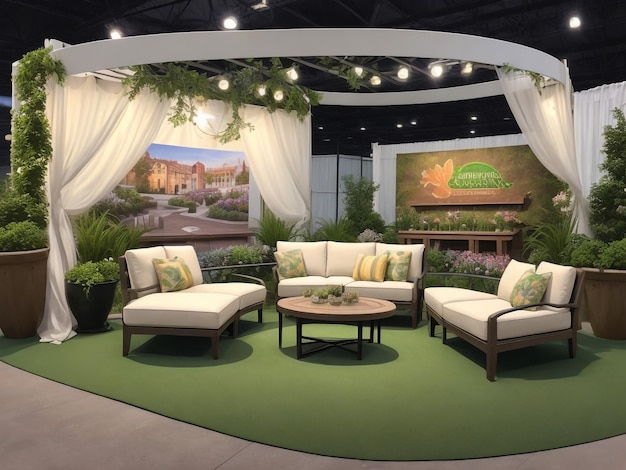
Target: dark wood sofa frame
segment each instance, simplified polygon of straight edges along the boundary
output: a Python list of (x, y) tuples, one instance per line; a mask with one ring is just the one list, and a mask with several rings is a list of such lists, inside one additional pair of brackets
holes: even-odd
[[(446, 344), (448, 330), (485, 353), (486, 357), (486, 376), (489, 381), (495, 381), (498, 354), (507, 351), (519, 349), (557, 340), (568, 340), (569, 358), (575, 358), (577, 347), (577, 333), (580, 328), (579, 307), (579, 302), (584, 280), (584, 270), (577, 268), (575, 281), (570, 299), (567, 304), (539, 303), (506, 309), (493, 314), (488, 318), (487, 333), (487, 341), (473, 335), (452, 323), (446, 321), (436, 312), (426, 304), (426, 310), (429, 321), (429, 336), (434, 337), (436, 325), (442, 325), (442, 342)], [(571, 326), (567, 329), (506, 339), (497, 340), (498, 318), (515, 311), (542, 306), (548, 306), (558, 308), (569, 308), (571, 317)], [(488, 279), (497, 285), (499, 279), (480, 275), (462, 274), (461, 276), (473, 279)], [(450, 273), (428, 273), (432, 274), (447, 275)]]

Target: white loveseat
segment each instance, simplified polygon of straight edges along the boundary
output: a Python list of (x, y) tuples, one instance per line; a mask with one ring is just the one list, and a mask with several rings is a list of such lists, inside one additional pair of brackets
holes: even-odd
[[(277, 252), (287, 252), (301, 249), (306, 271), (304, 276), (281, 279), (276, 275), (278, 298), (300, 296), (305, 289), (318, 289), (326, 286), (337, 285), (343, 286), (345, 292), (358, 292), (360, 296), (376, 298), (390, 301), (399, 306), (407, 306), (411, 310), (412, 327), (416, 328), (422, 317), (422, 283), (425, 272), (425, 246), (421, 244), (404, 245), (369, 242), (357, 243), (326, 241), (312, 242), (300, 242), (278, 241)], [(388, 252), (411, 252), (410, 262), (406, 281), (385, 280), (381, 282), (365, 280), (355, 280), (352, 276), (359, 255), (370, 256), (378, 256)]]
[[(258, 321), (262, 322), (262, 311), (266, 295), (266, 287), (260, 279), (257, 283), (242, 282), (204, 283), (211, 280), (208, 275), (205, 280), (194, 248), (189, 245), (181, 246), (159, 246), (129, 250), (119, 259), (121, 283), (124, 306), (122, 314), (123, 324), (123, 356), (128, 355), (133, 334), (200, 336), (212, 337), (212, 352), (214, 360), (218, 358), (219, 344), (219, 336), (229, 328), (233, 336), (237, 336), (237, 322), (243, 314), (257, 310), (258, 314)], [(152, 260), (175, 260), (182, 260), (189, 269), (190, 278), (187, 287), (162, 293), (162, 285)], [(257, 280), (249, 276), (242, 276), (248, 278)]]
[[(442, 343), (446, 343), (448, 330), (486, 353), (486, 364), (487, 380), (495, 380), (498, 353), (565, 338), (568, 342), (570, 357), (575, 357), (577, 344), (577, 332), (579, 328), (578, 302), (584, 275), (584, 271), (572, 267), (543, 262), (536, 267), (532, 264), (511, 260), (499, 281), (497, 294), (456, 287), (427, 287), (424, 291), (424, 301), (430, 322), (430, 337), (434, 336), (436, 325), (442, 325)], [(512, 306), (511, 302), (514, 289), (518, 297), (523, 299), (519, 288), (522, 276), (527, 276), (529, 271), (549, 278), (545, 292), (538, 301)]]

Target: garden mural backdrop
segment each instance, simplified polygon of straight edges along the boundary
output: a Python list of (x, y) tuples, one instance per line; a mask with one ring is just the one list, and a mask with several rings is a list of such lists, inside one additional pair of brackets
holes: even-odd
[(408, 212), (413, 212), (411, 227), (401, 227), (425, 230), (493, 230), (497, 227), (496, 214), (514, 219), (516, 225), (535, 225), (547, 220), (554, 214), (553, 197), (565, 188), (564, 184), (548, 171), (534, 155), (527, 145), (518, 146), (404, 154), (397, 155), (396, 182), (396, 206), (399, 219), (405, 219)]
[(142, 194), (160, 194), (171, 195), (170, 204), (185, 206), (190, 201), (208, 207), (210, 217), (231, 220), (248, 220), (249, 180), (249, 169), (243, 152), (228, 151), (158, 144), (152, 143), (142, 157), (121, 182), (122, 185), (133, 186)]

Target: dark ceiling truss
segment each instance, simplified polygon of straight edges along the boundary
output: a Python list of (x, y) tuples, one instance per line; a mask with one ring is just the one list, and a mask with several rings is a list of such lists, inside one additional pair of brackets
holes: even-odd
[[(567, 59), (575, 91), (583, 90), (603, 84), (626, 80), (626, 2), (622, 0), (444, 0), (431, 1), (397, 0), (78, 0), (64, 2), (48, 0), (4, 0), (0, 27), (0, 64), (5, 80), (0, 81), (0, 95), (11, 94), (10, 67), (23, 53), (42, 46), (45, 38), (54, 38), (71, 45), (106, 38), (108, 28), (115, 25), (128, 35), (205, 30), (220, 30), (222, 20), (229, 14), (238, 16), (241, 29), (362, 27), (415, 29), (452, 32), (490, 37), (533, 47), (561, 59)], [(315, 153), (347, 153), (361, 155), (369, 154), (372, 142), (389, 143), (450, 139), (520, 132), (502, 96), (454, 103), (384, 107), (362, 107), (318, 106), (313, 109), (313, 145)], [(446, 57), (346, 57), (337, 55), (333, 58), (309, 57), (290, 57), (282, 59), (284, 66), (297, 65), (302, 86), (323, 91), (353, 91), (345, 79), (346, 69), (359, 64), (368, 73), (358, 83), (358, 93), (369, 93), (440, 88), (496, 80), (494, 69), (477, 66), (470, 77), (459, 74), (460, 64), (456, 64), (440, 79), (431, 78), (428, 63)], [(211, 77), (249, 64), (241, 57), (231, 61), (196, 61), (185, 64)], [(569, 13), (578, 12), (583, 20), (583, 27), (575, 31), (568, 30), (567, 23)], [(5, 108), (0, 114), (1, 134), (9, 133), (9, 111)], [(411, 73), (409, 79), (402, 81), (395, 75), (400, 64), (409, 66)], [(0, 164), (6, 160), (8, 144), (0, 139)], [(382, 80), (381, 86), (373, 86), (368, 82), (372, 74), (378, 74)], [(479, 116), (477, 121), (470, 121), (471, 114)]]

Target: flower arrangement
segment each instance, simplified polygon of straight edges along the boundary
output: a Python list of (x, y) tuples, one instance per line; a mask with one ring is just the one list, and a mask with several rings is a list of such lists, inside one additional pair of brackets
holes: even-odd
[(447, 250), (443, 251), (433, 250), (429, 250), (428, 255), (429, 272), (450, 272), (466, 274), (476, 274), (499, 278), (502, 274), (509, 263), (511, 259), (509, 255), (498, 255), (491, 253), (475, 253), (471, 251)]
[(496, 230), (511, 230), (517, 225), (522, 223), (517, 217), (517, 212), (513, 211), (499, 211), (495, 213), (492, 223), (496, 226)]

